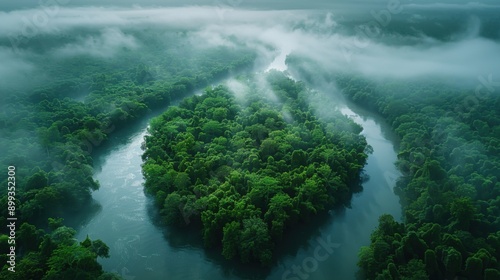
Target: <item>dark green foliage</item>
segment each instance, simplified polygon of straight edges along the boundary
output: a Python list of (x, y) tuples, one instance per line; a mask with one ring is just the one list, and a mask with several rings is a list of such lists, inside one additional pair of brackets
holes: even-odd
[[(499, 172), (500, 168), (499, 137), (497, 129), (500, 125), (500, 94), (489, 94), (487, 99), (476, 94), (474, 90), (460, 89), (428, 79), (401, 82), (395, 81), (374, 82), (360, 77), (342, 74), (325, 78), (336, 82), (348, 99), (380, 114), (386, 119), (400, 138), (399, 152), (397, 165), (404, 175), (398, 180), (395, 189), (401, 199), (404, 210), (404, 223), (397, 226), (397, 230), (388, 230), (386, 218), (381, 219), (377, 230), (372, 234), (370, 247), (361, 249), (359, 264), (366, 279), (379, 279), (395, 273), (387, 271), (391, 259), (401, 276), (405, 276), (405, 271), (418, 270), (411, 279), (461, 279), (465, 277), (472, 279), (494, 278), (500, 268), (499, 253), (500, 210), (499, 205), (500, 189)], [(293, 57), (291, 68), (300, 72), (302, 63), (309, 63)], [(467, 105), (465, 101), (470, 99), (479, 101)], [(378, 258), (376, 252), (385, 253), (384, 258)]]
[[(97, 257), (109, 257), (109, 247), (100, 240), (92, 240), (88, 237), (83, 241), (79, 243), (73, 238), (76, 232), (74, 229), (62, 225), (62, 220), (57, 220), (52, 219), (50, 222), (52, 230), (48, 233), (25, 222), (18, 231), (19, 235), (15, 243), (19, 244), (23, 251), (29, 251), (16, 263), (15, 274), (4, 268), (0, 274), (0, 279), (48, 279), (96, 279), (103, 274), (102, 266), (97, 262)], [(2, 240), (0, 235), (0, 245), (3, 245)], [(116, 274), (114, 279), (120, 279)]]
[[(397, 231), (387, 230), (387, 218), (381, 219), (377, 230), (373, 232), (370, 247), (364, 247), (359, 254), (359, 265), (366, 279), (385, 279), (393, 275), (388, 270), (388, 260), (393, 260), (402, 278), (409, 266), (419, 271), (413, 277), (417, 279), (461, 279), (465, 277), (471, 279), (494, 278), (500, 267), (499, 256), (500, 214), (499, 210), (500, 184), (498, 178), (500, 167), (499, 139), (498, 128), (500, 124), (500, 95), (490, 93), (479, 95), (473, 89), (462, 89), (429, 79), (407, 81), (385, 80), (381, 82), (341, 73), (334, 75), (324, 75), (325, 80), (336, 83), (348, 99), (383, 116), (400, 138), (398, 160), (397, 164), (403, 175), (396, 184), (395, 191), (400, 197), (404, 210), (404, 223), (399, 224)], [(287, 59), (290, 71), (305, 74), (313, 83), (315, 75), (308, 75), (306, 68), (316, 69), (314, 62), (292, 56)], [(387, 252), (387, 260), (377, 259), (374, 250)], [(418, 269), (422, 262), (424, 270)]]
[(469, 257), (466, 262), (465, 272), (470, 279), (480, 279), (482, 276), (483, 267), (482, 260), (476, 257)]
[[(188, 38), (179, 37), (175, 31), (161, 30), (163, 36), (158, 36), (157, 30), (140, 31), (128, 30), (139, 41), (147, 42), (140, 51), (121, 50), (106, 58), (82, 54), (54, 57), (52, 54), (58, 45), (65, 45), (70, 41), (88, 35), (83, 29), (64, 39), (47, 35), (37, 37), (37, 41), (44, 42), (30, 58), (30, 63), (43, 66), (44, 81), (17, 88), (4, 88), (4, 83), (0, 83), (3, 98), (0, 113), (0, 167), (5, 168), (12, 165), (16, 167), (16, 206), (19, 229), (18, 235), (23, 241), (19, 243), (18, 259), (20, 266), (29, 266), (34, 274), (19, 274), (21, 279), (41, 279), (49, 269), (53, 279), (61, 279), (74, 273), (73, 279), (82, 278), (95, 279), (101, 274), (88, 274), (77, 272), (80, 268), (95, 268), (90, 260), (96, 254), (104, 257), (108, 255), (107, 247), (99, 242), (94, 242), (89, 254), (79, 246), (68, 246), (57, 251), (57, 258), (82, 252), (82, 258), (64, 266), (69, 271), (59, 272), (54, 260), (51, 268), (46, 264), (60, 242), (65, 244), (74, 232), (62, 226), (61, 222), (50, 217), (70, 216), (80, 212), (91, 200), (91, 193), (99, 188), (99, 183), (93, 179), (93, 154), (113, 133), (135, 121), (144, 117), (153, 110), (164, 108), (173, 100), (182, 98), (196, 89), (202, 88), (234, 71), (252, 64), (256, 54), (244, 48), (230, 49), (223, 47), (192, 47), (185, 43)], [(190, 184), (186, 174), (162, 174), (158, 181), (163, 186), (174, 187), (170, 180), (180, 187)], [(54, 236), (48, 239), (35, 228), (49, 228), (54, 231)], [(233, 112), (223, 110), (212, 112), (216, 121)], [(1, 188), (0, 193), (0, 204), (7, 205), (7, 188)], [(6, 225), (7, 207), (2, 207), (0, 214), (0, 223)], [(158, 201), (164, 202), (168, 192), (158, 193)], [(193, 209), (190, 200), (183, 201), (188, 205), (185, 210)], [(222, 131), (215, 129), (210, 137), (218, 136)], [(0, 236), (6, 233), (7, 227), (1, 227)], [(39, 248), (42, 258), (34, 254)], [(185, 55), (180, 55), (180, 47)], [(7, 186), (6, 180), (2, 185)]]
[[(360, 172), (365, 163), (367, 156), (364, 152), (367, 146), (365, 138), (347, 128), (356, 128), (349, 119), (337, 113), (328, 120), (315, 117), (305, 100), (306, 93), (313, 97), (316, 93), (307, 91), (304, 86), (287, 78), (283, 74), (271, 73), (267, 76), (270, 85), (277, 94), (280, 102), (270, 102), (257, 85), (249, 84), (251, 89), (242, 100), (230, 95), (227, 89), (221, 86), (206, 90), (205, 95), (188, 98), (182, 101), (179, 107), (172, 107), (159, 117), (152, 120), (145, 143), (143, 172), (146, 179), (145, 186), (155, 196), (165, 223), (182, 226), (201, 224), (204, 242), (209, 247), (222, 247), (222, 254), (227, 258), (239, 257), (242, 262), (257, 261), (263, 264), (269, 264), (273, 258), (274, 243), (279, 241), (287, 228), (318, 213), (348, 202), (352, 190), (359, 182)], [(292, 119), (287, 120), (282, 116), (286, 112)]]
[(500, 279), (500, 271), (496, 269), (487, 268), (489, 269), (485, 269), (484, 274), (484, 280), (491, 280)]
[(427, 273), (430, 277), (434, 278), (438, 278), (437, 275), (439, 271), (438, 262), (436, 255), (436, 254), (433, 250), (429, 249), (425, 252), (424, 264), (425, 263)]

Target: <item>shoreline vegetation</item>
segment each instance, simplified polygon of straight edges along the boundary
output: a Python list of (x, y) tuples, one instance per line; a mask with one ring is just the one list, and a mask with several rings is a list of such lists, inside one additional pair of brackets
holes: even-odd
[[(500, 183), (497, 178), (500, 167), (500, 117), (498, 113), (500, 106), (500, 96), (489, 93), (478, 96), (477, 91), (458, 89), (449, 84), (430, 79), (403, 82), (391, 81), (374, 81), (354, 75), (339, 74), (323, 76), (325, 81), (336, 84), (342, 95), (355, 104), (378, 113), (391, 125), (393, 130), (400, 139), (397, 167), (403, 174), (396, 183), (395, 192), (400, 198), (403, 209), (403, 222), (397, 223), (391, 215), (384, 215), (379, 218), (379, 225), (371, 236), (371, 244), (360, 249), (358, 264), (360, 271), (358, 276), (364, 279), (483, 279), (487, 280), (500, 279)], [(290, 69), (300, 75), (314, 79), (305, 69), (311, 69), (311, 62), (290, 56), (287, 60)], [(466, 100), (477, 100), (471, 103)]]
[[(41, 55), (31, 58), (45, 66), (46, 75), (52, 77), (45, 83), (38, 81), (34, 85), (1, 88), (7, 93), (6, 101), (2, 106), (5, 112), (0, 119), (0, 146), (5, 150), (0, 157), (1, 166), (16, 166), (16, 214), (18, 227), (16, 234), (16, 272), (12, 273), (6, 269), (8, 257), (5, 253), (0, 256), (0, 261), (4, 267), (0, 275), (1, 279), (62, 279), (69, 274), (77, 277), (97, 279), (113, 279), (118, 276), (104, 272), (97, 261), (97, 257), (109, 257), (99, 249), (94, 249), (94, 243), (107, 250), (107, 246), (101, 241), (87, 239), (80, 243), (74, 240), (75, 230), (64, 225), (61, 217), (69, 217), (87, 210), (92, 198), (91, 193), (99, 188), (99, 183), (93, 179), (93, 152), (107, 140), (112, 134), (155, 109), (167, 106), (171, 100), (181, 99), (195, 91), (236, 71), (253, 66), (256, 55), (249, 50), (218, 48), (199, 48), (184, 46), (187, 39), (183, 34), (173, 32), (164, 34), (170, 41), (167, 49), (165, 38), (157, 38), (154, 31), (133, 34), (138, 38), (148, 42), (147, 50), (139, 54), (131, 50), (124, 49), (112, 57), (95, 57), (87, 55), (76, 55), (55, 59)], [(68, 43), (72, 39), (48, 36), (33, 38), (39, 53), (48, 52), (53, 45)], [(8, 253), (8, 228), (4, 227), (0, 230), (0, 249)], [(8, 204), (7, 188), (2, 188), (0, 201), (3, 206)], [(8, 210), (6, 206), (1, 210), (0, 223), (7, 224)], [(181, 52), (191, 52), (190, 59), (182, 59)], [(156, 66), (147, 66), (141, 61), (154, 61)], [(2, 184), (7, 186), (7, 178)]]
[[(211, 9), (220, 20), (213, 23), (202, 7), (160, 12), (138, 6), (130, 10), (65, 8), (27, 36), (32, 27), (22, 9), (0, 14), (2, 20), (15, 23), (0, 33), (1, 80), (0, 85), (0, 164), (3, 174), (0, 191), (0, 237), (0, 279), (121, 279), (118, 275), (103, 271), (99, 258), (109, 258), (109, 246), (91, 236), (79, 241), (70, 225), (81, 225), (80, 217), (93, 217), (92, 192), (100, 188), (94, 177), (94, 159), (117, 132), (170, 105), (172, 101), (180, 102), (150, 122), (149, 135), (145, 138), (142, 170), (145, 178), (145, 190), (153, 197), (163, 222), (170, 227), (200, 231), (205, 245), (219, 251), (224, 257), (266, 268), (276, 263), (275, 250), (283, 235), (309, 222), (311, 217), (333, 209), (348, 207), (353, 193), (359, 192), (364, 178), (363, 168), (371, 150), (358, 125), (334, 109), (336, 89), (340, 98), (382, 116), (399, 138), (397, 166), (402, 174), (394, 187), (403, 208), (403, 222), (396, 221), (389, 215), (382, 215), (368, 245), (359, 250), (359, 279), (475, 279), (500, 280), (500, 96), (494, 75), (498, 70), (498, 6), (464, 5), (405, 5), (405, 11), (398, 15), (379, 10), (378, 16), (389, 15), (387, 26), (362, 41), (357, 36), (361, 26), (368, 28), (374, 14), (366, 10), (369, 21), (357, 16), (362, 5), (355, 4), (344, 19), (327, 11), (275, 13), (240, 12), (238, 6), (224, 18), (225, 5)], [(277, 54), (281, 58), (286, 54), (286, 69), (301, 81), (295, 81), (278, 71), (237, 76), (241, 72), (251, 72)], [(188, 97), (204, 87), (205, 94)], [(324, 275), (335, 274), (335, 268), (324, 270)], [(225, 85), (211, 86), (228, 77)]]
[(206, 247), (220, 248), (224, 257), (228, 259), (238, 258), (242, 262), (258, 262), (265, 266), (272, 264), (274, 246), (282, 237), (284, 232), (292, 230), (297, 223), (305, 223), (311, 216), (349, 203), (353, 192), (358, 190), (369, 147), (361, 133), (362, 128), (338, 112), (317, 116), (308, 102), (315, 94), (300, 83), (287, 78), (283, 73), (273, 71), (263, 77), (242, 77), (247, 83), (236, 81), (243, 90), (234, 94), (226, 87), (207, 88), (205, 94), (184, 99), (179, 106), (171, 107), (162, 115), (152, 120), (144, 143), (143, 168), (146, 190), (155, 197), (161, 216), (166, 224), (175, 226), (200, 228)]

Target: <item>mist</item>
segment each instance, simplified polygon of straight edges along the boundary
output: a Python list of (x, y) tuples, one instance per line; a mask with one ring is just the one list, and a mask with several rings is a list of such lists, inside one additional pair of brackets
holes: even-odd
[[(475, 14), (492, 8), (491, 4), (442, 4), (447, 7), (453, 5), (462, 8), (472, 6), (477, 7), (467, 17), (464, 23), (439, 40), (429, 35), (418, 24), (426, 21), (426, 9), (441, 7), (437, 4), (400, 4), (387, 11), (386, 5), (379, 5), (371, 11), (356, 11), (357, 15), (365, 15), (366, 21), (362, 21), (346, 18), (346, 7), (335, 9), (335, 5), (325, 10), (307, 9), (299, 10), (281, 9), (249, 10), (238, 7), (206, 6), (160, 7), (152, 8), (135, 6), (131, 8), (124, 7), (77, 7), (57, 6), (4, 12), (0, 14), (0, 24), (4, 27), (0, 32), (2, 66), (0, 72), (7, 81), (21, 79), (31, 71), (42, 68), (25, 58), (35, 55), (58, 57), (86, 54), (97, 57), (109, 58), (124, 48), (139, 51), (146, 42), (141, 42), (131, 33), (142, 28), (153, 28), (159, 30), (183, 30), (188, 32), (192, 46), (233, 46), (237, 43), (254, 49), (264, 61), (292, 54), (317, 62), (324, 70), (350, 72), (373, 78), (394, 78), (401, 79), (428, 76), (448, 78), (472, 79), (483, 73), (494, 73), (500, 70), (499, 64), (500, 44), (498, 40), (481, 36), (481, 30), (486, 28)], [(72, 38), (66, 44), (53, 46), (45, 50), (29, 49), (30, 41), (41, 36), (52, 36)], [(412, 22), (413, 34), (402, 34), (390, 28), (394, 25), (401, 24), (401, 16)]]
[[(498, 224), (498, 208), (491, 197), (498, 197), (498, 148), (499, 142), (498, 93), (500, 66), (500, 6), (497, 1), (422, 0), (252, 1), (239, 0), (143, 1), (52, 0), (38, 1), (21, 0), (0, 2), (0, 100), (0, 147), (2, 164), (19, 164), (22, 186), (38, 171), (24, 200), (27, 220), (45, 228), (46, 214), (61, 213), (66, 208), (80, 211), (99, 185), (95, 178), (93, 157), (108, 146), (101, 145), (113, 137), (121, 137), (120, 145), (137, 145), (116, 162), (127, 165), (121, 177), (106, 176), (128, 188), (129, 174), (137, 193), (125, 189), (102, 195), (101, 199), (115, 199), (115, 192), (127, 193), (129, 202), (144, 194), (140, 171), (141, 142), (147, 132), (145, 121), (172, 104), (183, 104), (184, 109), (171, 112), (188, 115), (196, 106), (196, 98), (179, 100), (194, 93), (228, 90), (239, 106), (210, 111), (209, 107), (228, 103), (222, 95), (202, 105), (217, 119), (208, 125), (203, 124), (209, 117), (199, 117), (164, 128), (169, 137), (185, 137), (185, 142), (174, 147), (187, 159), (180, 164), (186, 170), (164, 174), (159, 164), (151, 168), (153, 175), (163, 176), (157, 183), (189, 185), (190, 177), (204, 162), (188, 163), (188, 150), (199, 145), (193, 136), (206, 128), (221, 136), (210, 140), (221, 142), (216, 148), (224, 151), (231, 140), (225, 126), (226, 116), (238, 107), (259, 110), (252, 99), (256, 91), (270, 104), (282, 106), (275, 118), (293, 126), (304, 120), (300, 129), (316, 130), (317, 140), (351, 144), (368, 139), (389, 145), (377, 146), (377, 159), (368, 164), (374, 178), (368, 197), (354, 203), (362, 213), (349, 221), (341, 214), (332, 218), (330, 210), (324, 216), (333, 226), (315, 221), (306, 234), (295, 232), (301, 241), (283, 250), (284, 260), (261, 275), (273, 275), (268, 279), (284, 279), (293, 264), (314, 260), (311, 256), (317, 237), (339, 226), (347, 241), (343, 243), (353, 260), (345, 269), (353, 271), (358, 248), (369, 244), (369, 232), (385, 206), (385, 200), (375, 198), (378, 186), (395, 198), (390, 207), (398, 218), (401, 203), (418, 202), (411, 216), (416, 222), (409, 227), (416, 231), (395, 233), (399, 239), (385, 249), (425, 235), (416, 224), (442, 223), (443, 234), (466, 233), (469, 229), (458, 211), (469, 208), (468, 200), (458, 198), (452, 202), (441, 202), (460, 192), (481, 207), (471, 220), (470, 240), (476, 234), (481, 238), (469, 243), (480, 246)], [(214, 271), (212, 264), (223, 267), (228, 278), (248, 270), (233, 267), (197, 247), (201, 238), (186, 235), (173, 241), (162, 232), (157, 234), (160, 241), (176, 243), (165, 247), (206, 259), (196, 264)], [(318, 159), (335, 157), (342, 154), (329, 148), (308, 157), (304, 144), (295, 159), (303, 162), (317, 160), (289, 178), (294, 185), (321, 164)], [(119, 241), (147, 263), (136, 267), (153, 274), (152, 262), (159, 260), (160, 254), (143, 257), (126, 236)], [(157, 233), (158, 225), (147, 224), (153, 202), (145, 199), (136, 212), (149, 208), (139, 224), (152, 226), (143, 232)], [(253, 125), (257, 136), (265, 138), (265, 124), (279, 123), (262, 113), (263, 124)], [(349, 155), (334, 164), (370, 156), (362, 150), (346, 148)], [(315, 118), (323, 122), (336, 138), (322, 137)], [(401, 149), (378, 128), (379, 124), (400, 138)], [(185, 123), (201, 124), (191, 131), (176, 133)], [(131, 129), (142, 120), (145, 128), (140, 135)], [(346, 173), (341, 177), (362, 177), (363, 162), (356, 174)], [(420, 265), (401, 263), (406, 274)], [(350, 229), (358, 231), (360, 240), (351, 243)], [(154, 197), (161, 203), (166, 200), (168, 189)], [(258, 160), (261, 153), (257, 145), (250, 155)], [(335, 172), (334, 168), (321, 167), (326, 177)], [(344, 259), (336, 260), (338, 254), (327, 261), (342, 266)], [(384, 183), (380, 176), (404, 179)], [(160, 144), (152, 153), (166, 154)], [(220, 177), (225, 179), (226, 169), (220, 168)], [(395, 174), (395, 163), (395, 159), (402, 174)], [(51, 213), (53, 201), (61, 205)], [(458, 260), (459, 249), (449, 255)], [(197, 194), (186, 200), (190, 203), (198, 199)], [(289, 104), (298, 104), (304, 108), (296, 110)], [(119, 229), (105, 234), (118, 236)], [(268, 174), (279, 176), (281, 168)], [(476, 265), (483, 258), (477, 257), (471, 262)], [(432, 195), (443, 190), (444, 196)], [(46, 205), (47, 212), (37, 213)], [(476, 253), (471, 250), (463, 259)], [(266, 165), (275, 163), (268, 157)]]

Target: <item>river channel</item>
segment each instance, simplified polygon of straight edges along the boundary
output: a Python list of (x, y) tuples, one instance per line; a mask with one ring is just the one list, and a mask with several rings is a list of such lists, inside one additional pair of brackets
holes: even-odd
[(272, 268), (264, 269), (257, 266), (242, 265), (235, 261), (225, 261), (218, 251), (208, 251), (203, 248), (200, 235), (195, 231), (177, 230), (160, 225), (156, 210), (152, 200), (143, 192), (143, 179), (141, 171), (141, 144), (147, 130), (148, 118), (114, 134), (106, 147), (102, 147), (95, 157), (95, 178), (100, 182), (101, 188), (92, 194), (98, 209), (93, 216), (78, 226), (77, 239), (82, 240), (88, 234), (91, 239), (102, 239), (110, 248), (110, 259), (98, 259), (105, 270), (119, 273), (124, 279), (149, 280), (161, 279), (182, 280), (201, 279), (218, 280), (240, 279), (301, 280), (329, 280), (333, 279), (346, 280), (355, 278), (357, 255), (360, 247), (368, 245), (370, 234), (377, 225), (379, 216), (386, 213), (394, 216), (397, 220), (401, 220), (401, 209), (398, 198), (392, 190), (399, 173), (394, 164), (396, 160), (396, 143), (387, 124), (380, 118), (353, 105), (343, 105), (341, 112), (351, 118), (363, 127), (362, 133), (373, 148), (373, 153), (369, 155), (365, 171), (369, 178), (363, 185), (363, 190), (353, 195), (350, 207), (339, 211), (332, 211), (287, 234), (277, 249), (278, 258)]

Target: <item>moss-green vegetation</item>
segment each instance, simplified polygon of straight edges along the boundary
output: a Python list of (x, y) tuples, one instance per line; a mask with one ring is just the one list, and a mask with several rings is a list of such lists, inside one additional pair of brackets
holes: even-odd
[(267, 81), (272, 89), (271, 95), (253, 84), (244, 96), (236, 98), (221, 86), (206, 90), (204, 95), (187, 98), (152, 121), (146, 138), (143, 169), (147, 190), (154, 195), (165, 223), (177, 225), (200, 225), (206, 246), (222, 248), (222, 254), (227, 258), (239, 257), (242, 262), (257, 261), (268, 265), (272, 260), (274, 244), (280, 240), (286, 230), (293, 230), (293, 225), (306, 220), (313, 215), (348, 202), (353, 191), (359, 184), (360, 174), (367, 157), (365, 150), (367, 146), (365, 139), (359, 133), (362, 128), (337, 112), (321, 118), (316, 116), (306, 100), (315, 94), (306, 90), (303, 84), (290, 80), (278, 72), (267, 75)]
[[(151, 110), (166, 107), (171, 100), (178, 99), (234, 71), (253, 64), (254, 54), (247, 50), (232, 48), (201, 48), (187, 45), (188, 37), (173, 31), (164, 33), (165, 37), (157, 36), (157, 31), (131, 31), (138, 40), (148, 43), (133, 51), (125, 49), (105, 57), (86, 54), (56, 55), (52, 53), (54, 47), (63, 45), (86, 35), (86, 30), (67, 37), (49, 35), (33, 38), (32, 46), (37, 46), (36, 52), (32, 54), (31, 61), (36, 65), (43, 65), (43, 81), (26, 81), (26, 85), (0, 84), (3, 96), (0, 118), (0, 165), (6, 174), (8, 166), (16, 166), (16, 209), (17, 225), (28, 223), (36, 228), (47, 228), (47, 217), (69, 217), (86, 209), (91, 199), (91, 192), (100, 186), (92, 177), (93, 171), (92, 152), (104, 142), (114, 132), (147, 114)], [(51, 279), (64, 279), (52, 273), (50, 254), (68, 255), (68, 250), (74, 250), (75, 255), (84, 248), (76, 246), (62, 247), (54, 245), (53, 250), (40, 252), (39, 245), (27, 246), (28, 242), (17, 243), (18, 261), (28, 262), (37, 273)], [(0, 205), (7, 205), (7, 187), (0, 188)], [(0, 209), (0, 224), (7, 225), (7, 206)], [(7, 177), (2, 175), (2, 186), (7, 186)], [(8, 234), (6, 226), (0, 228), (0, 234)], [(7, 246), (7, 240), (1, 238), (0, 246)], [(1, 260), (2, 266), (6, 264), (3, 253)], [(60, 266), (61, 271), (72, 266)], [(20, 279), (42, 279), (37, 277)], [(31, 253), (45, 256), (36, 257)]]
[[(10, 246), (17, 246), (17, 255), (24, 255), (21, 260), (16, 260), (14, 266), (9, 266), (12, 270), (4, 269), (0, 274), (0, 279), (55, 279), (119, 279), (117, 276), (104, 273), (101, 266), (97, 261), (98, 257), (109, 258), (109, 249), (107, 245), (100, 240), (91, 240), (87, 237), (84, 241), (78, 243), (74, 237), (77, 232), (73, 229), (62, 225), (62, 219), (56, 219), (48, 218), (49, 231), (47, 232), (28, 223), (24, 223), (16, 230), (16, 243), (12, 244), (7, 241), (9, 239), (7, 235), (0, 235), (0, 248), (4, 252), (10, 252)], [(2, 253), (1, 259), (2, 263), (6, 263), (11, 258)]]
[[(404, 212), (404, 222), (398, 223), (389, 215), (380, 216), (378, 228), (372, 233), (370, 246), (361, 248), (359, 256), (360, 276), (365, 279), (500, 279), (500, 186), (499, 176), (500, 164), (500, 97), (498, 90), (479, 80), (477, 86), (468, 89), (462, 86), (455, 86), (431, 79), (410, 80), (406, 81), (386, 80), (375, 82), (365, 78), (349, 74), (326, 74), (319, 77), (325, 81), (335, 83), (349, 100), (382, 115), (392, 127), (400, 139), (397, 165), (404, 175), (397, 182), (395, 189), (401, 200)], [(293, 71), (304, 75), (308, 81), (314, 83), (318, 77), (305, 70), (311, 67), (313, 62), (294, 57), (287, 59)]]
[(379, 227), (372, 235), (372, 245), (361, 250), (359, 264), (366, 279), (500, 279), (500, 183), (498, 179), (500, 167), (500, 114), (500, 94), (489, 92), (485, 87), (479, 96), (474, 90), (458, 90), (446, 85), (430, 82), (390, 83), (380, 84), (345, 76), (339, 76), (336, 81), (352, 101), (375, 110), (385, 117), (401, 139), (397, 165), (404, 175), (397, 183), (396, 189), (404, 207), (404, 223), (398, 223), (388, 216), (381, 217)]

